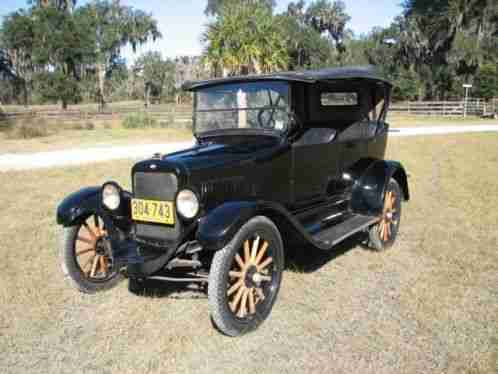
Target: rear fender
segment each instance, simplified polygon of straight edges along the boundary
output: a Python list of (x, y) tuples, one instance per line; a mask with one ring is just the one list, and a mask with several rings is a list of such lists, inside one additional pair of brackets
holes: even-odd
[(351, 208), (354, 213), (369, 215), (378, 215), (382, 213), (385, 189), (390, 179), (393, 178), (398, 182), (403, 193), (404, 200), (409, 200), (409, 192), (406, 172), (401, 163), (394, 161), (377, 160), (371, 163), (360, 176), (353, 186), (351, 202)]
[(241, 227), (254, 216), (262, 215), (267, 217), (275, 223), (279, 230), (284, 241), (302, 241), (311, 243), (312, 239), (299, 222), (282, 206), (276, 203), (260, 201), (238, 201), (223, 204), (213, 210), (200, 220), (196, 236), (196, 238), (204, 249), (214, 251), (221, 249), (226, 246)]

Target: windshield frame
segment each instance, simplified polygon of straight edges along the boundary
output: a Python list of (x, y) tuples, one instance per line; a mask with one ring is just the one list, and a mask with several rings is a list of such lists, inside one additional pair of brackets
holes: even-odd
[(222, 135), (225, 133), (232, 135), (252, 135), (257, 134), (279, 136), (277, 137), (286, 136), (290, 129), (290, 123), (284, 131), (274, 130), (262, 128), (238, 128), (238, 127), (197, 132), (197, 113), (216, 112), (229, 112), (247, 110), (258, 110), (271, 109), (280, 110), (289, 113), (292, 111), (292, 87), (290, 82), (278, 80), (255, 80), (253, 81), (241, 82), (235, 83), (238, 85), (248, 85), (254, 83), (262, 83), (266, 85), (270, 85), (276, 83), (279, 85), (285, 85), (287, 92), (288, 101), (286, 106), (264, 106), (239, 108), (217, 109), (197, 109), (198, 101), (198, 93), (207, 89), (215, 87), (221, 87), (235, 84), (232, 82), (219, 84), (214, 86), (204, 87), (194, 90), (193, 91), (193, 104), (192, 127), (193, 134), (196, 138), (200, 138), (212, 136), (215, 134)]

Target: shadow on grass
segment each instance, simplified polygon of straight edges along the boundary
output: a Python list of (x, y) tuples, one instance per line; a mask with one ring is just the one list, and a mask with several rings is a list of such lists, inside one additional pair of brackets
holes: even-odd
[[(365, 238), (365, 234), (359, 233), (343, 241), (329, 251), (321, 251), (316, 249), (309, 245), (294, 246), (286, 249), (286, 262), (285, 271), (307, 273), (311, 273), (318, 270), (323, 266), (353, 249), (363, 242)], [(171, 282), (153, 279), (148, 279), (141, 281), (129, 279), (129, 291), (137, 296), (150, 297), (165, 297), (177, 299), (203, 299), (207, 298), (207, 284), (193, 283)]]
[(198, 283), (171, 282), (153, 279), (146, 279), (143, 281), (129, 279), (129, 291), (137, 296), (165, 298), (166, 297), (176, 299), (203, 299), (207, 298), (207, 284), (205, 285)]
[(350, 251), (363, 243), (365, 239), (365, 233), (359, 233), (346, 239), (332, 248), (331, 250), (326, 251), (318, 250), (309, 245), (304, 245), (287, 248), (286, 261), (286, 271), (297, 272), (311, 273), (318, 270), (328, 263)]

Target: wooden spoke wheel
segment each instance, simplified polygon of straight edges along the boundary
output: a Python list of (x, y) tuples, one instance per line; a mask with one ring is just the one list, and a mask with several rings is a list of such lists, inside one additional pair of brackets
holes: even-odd
[(269, 314), (272, 308), (280, 286), (284, 262), (284, 257), (282, 241), (277, 228), (270, 220), (262, 216), (258, 216), (247, 222), (238, 232), (227, 246), (215, 254), (210, 270), (208, 295), (212, 318), (217, 327), (227, 335), (236, 336), (256, 328)]
[(64, 228), (61, 250), (62, 269), (66, 276), (76, 288), (85, 293), (92, 293), (113, 287), (121, 278), (119, 272), (114, 263), (110, 246), (107, 236), (107, 231), (99, 214), (94, 214), (81, 221), (78, 225)]
[(255, 314), (257, 305), (265, 299), (265, 284), (272, 281), (271, 265), (274, 259), (266, 253), (269, 245), (269, 241), (261, 240), (260, 236), (256, 234), (252, 239), (245, 239), (243, 246), (243, 255), (236, 253), (232, 269), (229, 272), (229, 282), (227, 282), (227, 294), (229, 301), (230, 310), (239, 318), (243, 318)]
[(388, 184), (384, 195), (383, 210), (378, 223), (371, 227), (369, 234), (369, 246), (377, 250), (381, 250), (386, 249), (394, 244), (399, 228), (401, 213), (401, 208), (402, 192), (396, 180), (391, 179)]
[(112, 257), (108, 243), (106, 243), (106, 231), (103, 227), (103, 222), (97, 215), (93, 215), (82, 223), (76, 237), (75, 248), (75, 257), (82, 273), (88, 280), (95, 281), (100, 281), (104, 280), (110, 276), (112, 272)]

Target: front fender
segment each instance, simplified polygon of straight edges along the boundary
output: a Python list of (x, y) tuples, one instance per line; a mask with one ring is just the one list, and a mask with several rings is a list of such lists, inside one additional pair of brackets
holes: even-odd
[(242, 225), (257, 213), (258, 209), (256, 202), (237, 201), (239, 202), (228, 202), (214, 209), (206, 216), (200, 220), (197, 235), (197, 239), (204, 248), (210, 250), (217, 250), (223, 248), (235, 234)]
[(409, 200), (409, 192), (406, 172), (401, 163), (394, 161), (376, 160), (367, 167), (355, 183), (352, 191), (351, 208), (354, 213), (369, 215), (377, 215), (382, 213), (385, 189), (390, 179), (393, 178), (398, 182), (403, 193), (404, 200)]
[(84, 188), (69, 195), (60, 203), (57, 209), (57, 223), (64, 226), (71, 226), (79, 223), (81, 219), (92, 213), (97, 212), (100, 208), (100, 200), (101, 186), (93, 186)]

